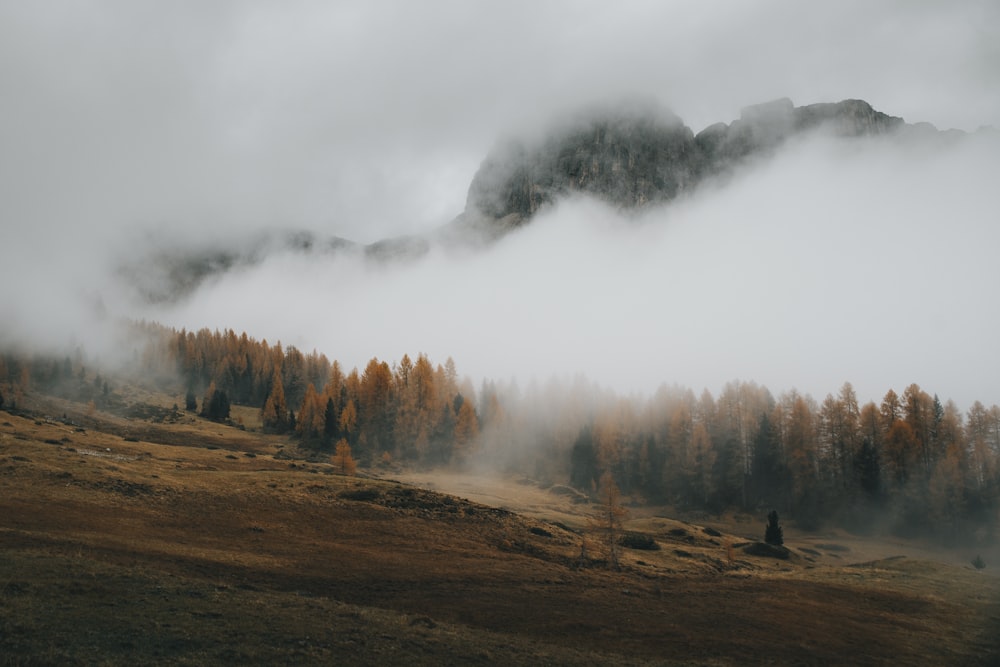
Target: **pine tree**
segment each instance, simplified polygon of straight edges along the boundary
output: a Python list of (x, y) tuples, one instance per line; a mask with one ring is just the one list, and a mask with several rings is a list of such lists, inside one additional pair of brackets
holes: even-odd
[(337, 414), (335, 404), (332, 398), (327, 398), (325, 406), (323, 424), (323, 435), (327, 445), (332, 442), (335, 437), (339, 434), (339, 418)]
[(214, 381), (211, 381), (203, 397), (201, 411), (200, 415), (203, 417), (210, 418), (209, 412), (212, 398), (216, 392), (216, 385)]
[(776, 510), (772, 510), (768, 515), (768, 523), (765, 530), (765, 542), (777, 546), (783, 545), (783, 531), (779, 523), (779, 518)]

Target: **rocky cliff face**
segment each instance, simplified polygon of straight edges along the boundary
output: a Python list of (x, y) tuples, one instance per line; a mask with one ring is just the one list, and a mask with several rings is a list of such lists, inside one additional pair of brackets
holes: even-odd
[(488, 217), (497, 218), (513, 215), (526, 219), (562, 194), (574, 191), (593, 194), (615, 205), (628, 208), (669, 200), (693, 184), (699, 177), (704, 161), (691, 132), (677, 117), (663, 110), (653, 113), (646, 108), (603, 113), (589, 121), (575, 123), (571, 129), (552, 135), (539, 146), (530, 148), (518, 142), (500, 147), (488, 156), (470, 185), (466, 207)]
[(484, 161), (470, 185), (463, 222), (481, 227), (493, 220), (502, 229), (524, 223), (542, 207), (573, 191), (592, 195), (626, 210), (665, 202), (696, 186), (706, 176), (722, 173), (754, 155), (765, 154), (793, 135), (822, 127), (841, 136), (878, 135), (903, 127), (903, 120), (874, 110), (868, 103), (858, 100), (795, 107), (789, 99), (783, 99), (745, 108), (739, 119), (730, 124), (716, 123), (696, 135), (671, 112), (648, 105), (600, 111), (533, 146), (511, 141), (497, 148)]

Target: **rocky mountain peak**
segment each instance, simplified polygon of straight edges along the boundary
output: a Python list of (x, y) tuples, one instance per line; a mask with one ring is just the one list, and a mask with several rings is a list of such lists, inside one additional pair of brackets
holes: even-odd
[(744, 108), (738, 121), (714, 124), (696, 135), (674, 113), (652, 104), (633, 104), (607, 108), (576, 118), (565, 128), (532, 145), (515, 141), (501, 144), (487, 156), (470, 185), (464, 219), (477, 221), (492, 220), (505, 229), (524, 223), (542, 207), (573, 191), (593, 195), (621, 209), (633, 209), (668, 201), (695, 187), (704, 177), (721, 173), (755, 155), (768, 153), (793, 135), (823, 127), (837, 135), (852, 137), (888, 133), (904, 125), (903, 120), (877, 111), (862, 99), (795, 107), (791, 100), (784, 98)]

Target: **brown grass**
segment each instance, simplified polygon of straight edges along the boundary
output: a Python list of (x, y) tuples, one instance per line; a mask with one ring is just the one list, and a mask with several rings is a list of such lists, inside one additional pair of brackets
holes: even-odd
[[(757, 532), (757, 526), (735, 522), (715, 524), (719, 537), (653, 508), (636, 510), (625, 528), (653, 536), (661, 550), (625, 551), (621, 573), (579, 559), (585, 507), (532, 483), (441, 475), (397, 481), (335, 475), (330, 464), (282, 458), (295, 447), (283, 440), (189, 417), (173, 424), (86, 414), (85, 406), (36, 402), (37, 414), (0, 416), (0, 664), (646, 664), (993, 664), (1000, 648), (1000, 589), (996, 575), (925, 558), (857, 558), (883, 549), (842, 533), (809, 540), (787, 539), (793, 555), (787, 562), (726, 552)], [(64, 413), (80, 427), (41, 416)], [(463, 482), (478, 492), (462, 493)]]

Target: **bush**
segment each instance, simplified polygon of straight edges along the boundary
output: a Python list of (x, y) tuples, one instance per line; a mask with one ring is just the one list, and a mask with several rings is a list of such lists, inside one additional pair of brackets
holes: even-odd
[(637, 550), (659, 550), (660, 546), (653, 538), (645, 534), (629, 532), (622, 535), (619, 539), (619, 544), (624, 547)]
[(758, 542), (755, 542), (743, 547), (743, 552), (749, 555), (755, 556), (775, 558), (786, 560), (790, 558), (790, 551), (784, 546)]
[(986, 563), (983, 560), (980, 555), (977, 555), (976, 558), (971, 561), (972, 565), (978, 570), (982, 570), (986, 567)]
[(367, 488), (362, 488), (360, 489), (346, 490), (339, 493), (340, 498), (348, 500), (366, 502), (370, 502), (378, 500), (381, 495), (377, 489)]

